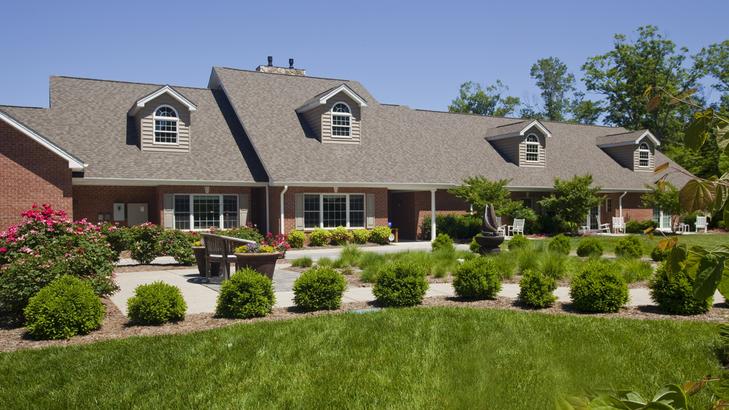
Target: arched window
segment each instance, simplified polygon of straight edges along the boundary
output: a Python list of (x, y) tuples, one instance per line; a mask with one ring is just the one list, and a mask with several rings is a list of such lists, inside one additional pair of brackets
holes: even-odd
[(639, 145), (639, 166), (642, 167), (649, 167), (650, 161), (649, 162), (650, 156), (650, 149), (647, 143), (644, 142)]
[(526, 139), (526, 161), (533, 162), (537, 162), (539, 158), (539, 141), (538, 137), (534, 134), (529, 134)]
[(351, 137), (351, 111), (348, 105), (342, 102), (334, 104), (331, 111), (332, 131), (332, 136), (335, 137), (346, 138)]
[(178, 140), (178, 115), (175, 109), (169, 106), (163, 105), (156, 109), (153, 116), (154, 122), (154, 142), (164, 144), (177, 144)]

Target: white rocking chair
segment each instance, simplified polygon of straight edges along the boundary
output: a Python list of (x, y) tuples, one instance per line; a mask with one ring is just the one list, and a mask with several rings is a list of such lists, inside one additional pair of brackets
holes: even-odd
[(695, 224), (695, 231), (698, 233), (700, 229), (703, 229), (704, 233), (708, 233), (708, 226), (707, 217), (705, 216), (697, 216)]
[(514, 219), (513, 224), (506, 226), (505, 230), (507, 237), (511, 237), (515, 235), (524, 235), (525, 221), (524, 219)]
[(619, 233), (625, 233), (625, 225), (624, 218), (622, 217), (612, 217), (612, 231), (614, 234)]

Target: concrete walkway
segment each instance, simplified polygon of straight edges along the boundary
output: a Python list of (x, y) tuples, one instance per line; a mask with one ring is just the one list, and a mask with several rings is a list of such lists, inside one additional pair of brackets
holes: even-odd
[[(157, 281), (161, 281), (177, 286), (181, 291), (188, 305), (188, 314), (203, 313), (214, 313), (220, 285), (201, 284), (196, 269), (188, 268), (171, 270), (139, 272), (125, 272), (116, 274), (116, 281), (121, 290), (110, 298), (125, 315), (127, 310), (127, 301), (134, 293), (134, 289), (139, 285)], [(298, 277), (299, 273), (286, 269), (291, 265), (283, 264), (277, 267), (274, 277), (274, 288), (276, 296), (276, 307), (292, 307), (294, 295), (292, 288), (294, 280)], [(350, 287), (345, 292), (342, 302), (367, 302), (375, 300), (371, 287)], [(629, 289), (629, 299), (628, 306), (634, 306), (653, 305), (648, 288)], [(448, 283), (431, 284), (425, 297), (451, 297), (456, 295), (452, 286)], [(503, 285), (499, 296), (507, 298), (516, 299), (519, 293), (519, 284), (508, 283)], [(555, 292), (559, 302), (570, 302), (569, 287), (559, 287)], [(724, 298), (717, 292), (714, 298), (714, 303), (724, 303)]]

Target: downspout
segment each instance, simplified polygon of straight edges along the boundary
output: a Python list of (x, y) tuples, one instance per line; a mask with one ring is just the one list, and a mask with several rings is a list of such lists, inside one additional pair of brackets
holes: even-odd
[(623, 212), (622, 201), (625, 195), (627, 195), (628, 192), (626, 191), (622, 193), (619, 198), (619, 213), (621, 218), (623, 218)]
[(270, 231), (270, 227), (269, 204), (269, 187), (267, 184), (265, 187), (265, 231), (268, 232)]
[(284, 195), (287, 191), (288, 189), (288, 185), (285, 185), (281, 193), (280, 194), (280, 229), (279, 233), (283, 235), (285, 230), (284, 215)]

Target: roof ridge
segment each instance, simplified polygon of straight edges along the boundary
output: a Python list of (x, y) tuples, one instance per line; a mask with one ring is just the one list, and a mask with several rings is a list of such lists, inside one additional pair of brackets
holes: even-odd
[(447, 114), (471, 116), (487, 118), (504, 119), (516, 120), (520, 122), (533, 120), (537, 120), (543, 123), (552, 123), (576, 126), (606, 128), (614, 129), (623, 128), (620, 126), (616, 126), (597, 124), (584, 124), (566, 121), (558, 121), (535, 118), (513, 117), (503, 116), (484, 115), (473, 113), (453, 112), (449, 111), (430, 109), (416, 108), (412, 110), (418, 111)]
[(628, 130), (624, 132), (602, 135), (605, 137), (609, 136), (613, 136), (629, 134), (639, 132), (644, 132), (649, 130), (647, 129), (641, 129), (637, 130)]
[(12, 105), (10, 104), (0, 104), (0, 108), (12, 108), (31, 109), (36, 109), (45, 110), (49, 109), (47, 107), (31, 106)]
[(290, 77), (299, 78), (313, 79), (330, 80), (348, 82), (353, 82), (357, 80), (326, 77), (322, 77), (305, 75), (294, 75), (279, 73), (271, 73), (232, 67), (222, 66), (213, 66), (213, 69), (224, 69), (243, 72), (261, 74), (270, 75), (274, 75)]
[(173, 88), (183, 88), (199, 90), (206, 90), (210, 91), (211, 89), (207, 87), (199, 87), (187, 86), (175, 85), (167, 83), (166, 84), (143, 82), (130, 81), (118, 80), (112, 80), (95, 78), (74, 76), (54, 75), (50, 78), (61, 78), (78, 80), (91, 81), (106, 82), (126, 84), (145, 85), (157, 86), (160, 87), (169, 86)]

